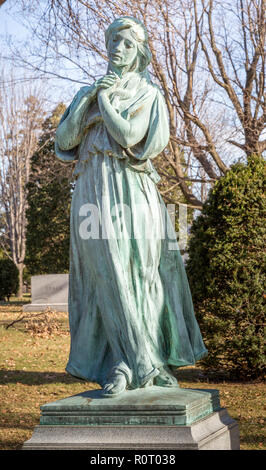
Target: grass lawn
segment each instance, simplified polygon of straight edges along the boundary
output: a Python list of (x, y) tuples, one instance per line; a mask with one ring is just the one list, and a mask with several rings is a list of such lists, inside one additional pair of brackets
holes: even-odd
[[(22, 305), (26, 300), (20, 302), (14, 299), (7, 303), (0, 303), (0, 450), (15, 450), (20, 449), (24, 441), (31, 437), (34, 427), (39, 424), (40, 406), (45, 403), (76, 394), (88, 389), (99, 388), (99, 384), (82, 382), (66, 374), (64, 369), (68, 358), (70, 340), (69, 336), (67, 314), (63, 313), (50, 313), (45, 320), (40, 316), (34, 321), (23, 320), (15, 323), (7, 329), (6, 326), (22, 315)], [(236, 383), (220, 381), (197, 367), (188, 367), (177, 370), (177, 377), (182, 388), (212, 388), (220, 390), (221, 407), (226, 407), (230, 416), (238, 421), (240, 430), (240, 442), (242, 450), (265, 450), (265, 386), (263, 382)]]

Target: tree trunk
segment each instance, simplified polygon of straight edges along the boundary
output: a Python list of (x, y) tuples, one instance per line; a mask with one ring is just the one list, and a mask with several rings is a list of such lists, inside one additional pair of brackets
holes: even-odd
[(17, 295), (18, 298), (22, 298), (23, 294), (23, 277), (24, 265), (23, 263), (19, 263), (17, 266), (19, 271), (19, 286), (18, 290)]

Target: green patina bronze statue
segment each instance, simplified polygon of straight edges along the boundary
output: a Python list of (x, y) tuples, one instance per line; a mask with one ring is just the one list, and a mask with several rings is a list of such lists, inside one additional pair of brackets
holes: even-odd
[(74, 376), (101, 384), (104, 396), (113, 397), (129, 389), (150, 386), (179, 386), (170, 368), (193, 364), (207, 353), (194, 313), (191, 295), (182, 259), (178, 248), (172, 249), (176, 235), (166, 207), (155, 185), (160, 179), (151, 162), (168, 144), (169, 128), (166, 104), (158, 87), (151, 82), (147, 68), (151, 58), (146, 29), (137, 19), (124, 17), (115, 20), (106, 30), (106, 45), (109, 61), (106, 75), (91, 85), (80, 89), (63, 116), (57, 130), (55, 147), (58, 158), (65, 162), (78, 161), (74, 171), (76, 182), (72, 199), (69, 288), (69, 314), (71, 338), (71, 350), (66, 370)]

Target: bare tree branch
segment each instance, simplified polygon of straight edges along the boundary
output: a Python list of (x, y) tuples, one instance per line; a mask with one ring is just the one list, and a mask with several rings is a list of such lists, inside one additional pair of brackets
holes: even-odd
[[(13, 48), (18, 60), (36, 71), (83, 84), (106, 72), (106, 53), (104, 45), (104, 31), (114, 18), (125, 15), (135, 16), (144, 23), (148, 31), (152, 60), (150, 67), (150, 75), (163, 91), (169, 114), (171, 137), (169, 146), (158, 168), (160, 174), (162, 169), (169, 177), (174, 175), (177, 195), (183, 194), (189, 204), (201, 206), (206, 187), (205, 180), (211, 184), (228, 170), (237, 150), (239, 156), (265, 150), (263, 135), (265, 127), (265, 6), (263, 0), (162, 0), (130, 0), (121, 3), (116, 0), (46, 0), (45, 7), (37, 0), (29, 2), (18, 0), (17, 4), (35, 38), (24, 51)], [(167, 178), (163, 175), (163, 192), (168, 195)], [(66, 69), (70, 66), (76, 73)]]
[[(28, 94), (24, 88), (13, 85), (7, 89), (3, 80), (0, 87), (0, 197), (0, 207), (2, 214), (2, 223), (0, 239), (0, 244), (6, 255), (10, 257), (18, 268), (20, 281), (19, 296), (22, 295), (23, 274), (26, 244), (26, 219), (27, 197), (26, 185), (29, 179), (30, 165), (30, 159), (36, 148), (38, 131), (40, 129), (43, 116), (43, 111), (40, 90), (32, 90)], [(5, 73), (1, 75), (5, 78)]]

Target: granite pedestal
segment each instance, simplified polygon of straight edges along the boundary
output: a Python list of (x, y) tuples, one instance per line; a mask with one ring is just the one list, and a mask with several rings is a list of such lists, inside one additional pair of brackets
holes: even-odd
[(41, 412), (40, 425), (35, 428), (32, 438), (24, 443), (23, 449), (33, 450), (48, 449), (84, 449), (104, 450), (111, 449), (175, 449), (179, 450), (206, 449), (239, 449), (239, 435), (237, 422), (230, 417), (225, 409), (220, 408), (219, 394), (218, 390), (171, 388), (153, 386), (134, 390), (129, 390), (115, 398), (103, 398), (101, 390), (94, 390), (86, 392), (41, 406)]

